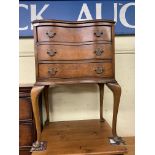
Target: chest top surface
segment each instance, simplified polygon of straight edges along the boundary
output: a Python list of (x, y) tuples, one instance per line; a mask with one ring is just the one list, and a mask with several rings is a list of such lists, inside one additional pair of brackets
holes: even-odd
[(52, 83), (104, 83), (115, 80), (114, 52), (114, 22), (107, 20), (96, 20), (77, 22), (64, 21), (52, 20), (37, 20), (33, 21), (34, 29), (35, 51), (36, 74), (36, 78), (37, 82)]

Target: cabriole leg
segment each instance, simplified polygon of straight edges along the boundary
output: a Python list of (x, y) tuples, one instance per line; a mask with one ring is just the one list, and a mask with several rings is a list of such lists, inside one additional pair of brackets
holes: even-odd
[(39, 105), (38, 101), (39, 95), (42, 91), (44, 88), (44, 86), (34, 86), (31, 91), (31, 96), (32, 106), (35, 122), (37, 134), (37, 139), (35, 143), (34, 143), (32, 147), (32, 151), (37, 150), (42, 150), (42, 143), (40, 142), (41, 132), (41, 125), (40, 116), (39, 109)]
[(121, 137), (118, 137), (116, 128), (117, 124), (117, 117), (119, 106), (121, 94), (121, 89), (120, 85), (116, 82), (112, 83), (108, 83), (106, 84), (108, 87), (113, 93), (114, 100), (113, 113), (112, 129), (113, 139), (116, 143), (117, 144), (119, 145), (120, 143), (124, 143), (124, 142)]

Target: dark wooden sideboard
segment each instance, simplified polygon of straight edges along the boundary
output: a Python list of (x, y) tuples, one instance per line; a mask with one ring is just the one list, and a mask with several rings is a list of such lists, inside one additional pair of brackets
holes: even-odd
[(117, 116), (119, 105), (121, 93), (121, 88), (115, 78), (115, 41), (114, 22), (109, 20), (95, 20), (75, 22), (52, 20), (37, 20), (33, 21), (34, 31), (35, 56), (36, 80), (35, 86), (32, 88), (31, 95), (33, 109), (37, 132), (37, 139), (33, 146), (33, 148), (37, 150), (42, 149), (41, 136), (41, 132), (38, 105), (38, 96), (44, 90), (45, 104), (47, 115), (47, 119), (46, 123), (49, 123), (49, 111), (48, 94), (48, 90), (49, 86), (54, 87), (58, 85), (69, 84), (80, 84), (85, 83), (94, 84), (98, 84), (100, 92), (100, 120), (104, 123), (103, 112), (103, 103), (104, 85), (108, 86), (109, 89), (113, 92), (114, 100), (113, 118), (112, 125), (112, 132), (113, 140), (118, 144), (122, 143), (122, 139), (117, 135), (116, 127), (117, 121)]
[[(28, 84), (24, 85), (20, 85), (19, 90), (19, 150), (20, 148), (19, 153), (21, 155), (31, 155), (30, 150), (34, 141), (36, 141), (36, 129), (34, 119), (34, 115), (33, 115), (31, 99), (30, 94), (31, 90), (33, 86), (34, 85)], [(41, 108), (40, 111), (41, 113)], [(41, 102), (41, 99), (40, 100)]]

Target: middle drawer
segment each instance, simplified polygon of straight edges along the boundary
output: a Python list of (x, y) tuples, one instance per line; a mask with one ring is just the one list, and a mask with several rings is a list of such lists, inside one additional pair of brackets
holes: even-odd
[(104, 44), (99, 43), (97, 44), (93, 44), (75, 45), (50, 45), (52, 44), (46, 45), (39, 45), (37, 46), (38, 60), (74, 60), (94, 59), (111, 59), (112, 57), (112, 45), (110, 44)]

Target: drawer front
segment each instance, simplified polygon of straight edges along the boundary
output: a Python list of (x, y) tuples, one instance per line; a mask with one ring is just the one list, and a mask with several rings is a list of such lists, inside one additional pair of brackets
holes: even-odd
[(38, 56), (38, 60), (75, 60), (92, 59), (111, 59), (112, 57), (112, 45), (110, 44), (89, 44), (85, 45), (80, 45), (76, 46), (72, 45), (73, 46), (67, 45), (41, 45), (37, 46)]
[(82, 63), (76, 64), (70, 63), (72, 64), (39, 64), (39, 77), (40, 79), (51, 78), (78, 78), (95, 77), (111, 77), (113, 76), (112, 67), (112, 63)]
[(19, 151), (19, 155), (31, 155), (33, 153), (30, 152), (30, 148), (29, 150), (21, 150)]
[(32, 108), (31, 101), (30, 97), (27, 97), (23, 98), (19, 98), (19, 119), (22, 120), (32, 119)]
[(34, 126), (33, 128), (33, 123), (20, 123), (19, 128), (19, 146), (32, 146), (33, 140), (34, 136), (33, 138), (34, 134), (33, 136), (33, 132)]
[(41, 26), (43, 27), (38, 27), (37, 30), (38, 38), (38, 42), (42, 42), (45, 41), (50, 42), (48, 41), (66, 42), (79, 42), (96, 41), (111, 41), (111, 26), (103, 26), (87, 27), (71, 28), (67, 27), (63, 27), (45, 26)]

